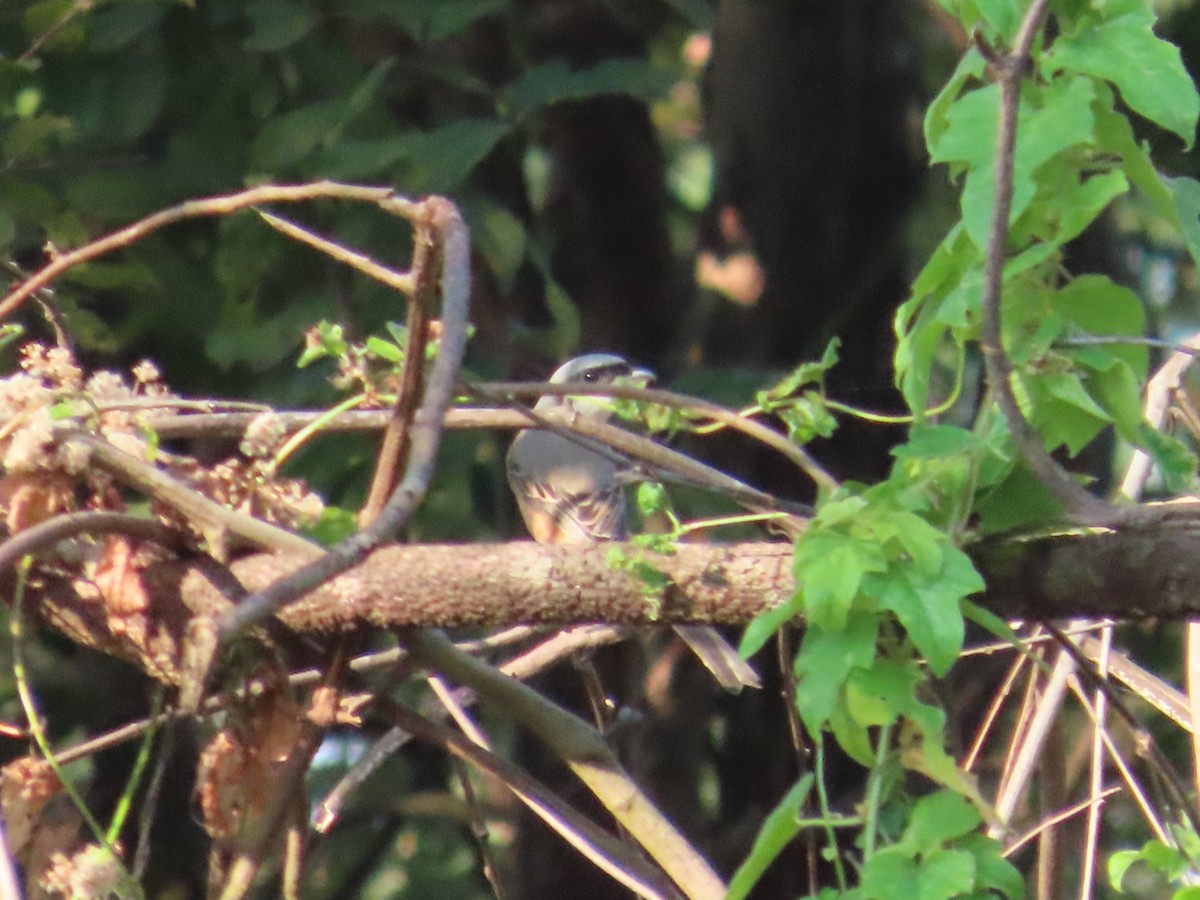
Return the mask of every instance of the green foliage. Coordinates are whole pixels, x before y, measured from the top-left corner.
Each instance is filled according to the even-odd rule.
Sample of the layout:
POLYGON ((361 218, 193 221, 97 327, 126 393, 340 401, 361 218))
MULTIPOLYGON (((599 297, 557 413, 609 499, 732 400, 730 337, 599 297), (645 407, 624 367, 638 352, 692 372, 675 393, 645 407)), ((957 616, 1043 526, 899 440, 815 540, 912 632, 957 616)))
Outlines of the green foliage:
POLYGON ((1173 900, 1196 900, 1200 895, 1200 890, 1193 883, 1200 868, 1200 839, 1187 822, 1171 823, 1170 830, 1173 841, 1169 846, 1156 838, 1148 841, 1138 850, 1125 850, 1112 854, 1108 863, 1108 873, 1111 886, 1118 891, 1123 890, 1131 869, 1138 863, 1143 864, 1149 871, 1176 888, 1171 895, 1173 900))
MULTIPOLYGON (((555 328, 539 336, 559 357, 578 349, 578 316, 563 289, 547 277, 554 236, 536 234, 518 203, 502 206, 475 177, 486 159, 520 172, 539 146, 542 112, 553 104, 616 94, 654 100, 665 96, 681 72, 642 59, 610 58, 573 69, 560 60, 528 62, 528 19, 505 0, 394 3, 364 0, 329 5, 303 0, 78 3, 52 0, 7 4, 0 16, 0 254, 33 258, 45 240, 68 249, 173 202, 235 190, 253 182, 335 178, 393 185, 406 194, 450 192, 465 212, 481 252, 503 290, 511 290, 521 270, 541 278, 555 328), (514 52, 509 73, 492 83, 438 48, 485 21, 508 31, 514 52)), ((173 385, 195 390, 231 369, 252 373, 244 389, 261 397, 285 382, 288 359, 313 321, 331 316, 342 284, 311 252, 272 233, 248 213, 219 223, 189 225, 186 252, 160 240, 131 245, 120 257, 76 271, 59 288, 75 334, 87 349, 107 349, 153 339, 156 355, 173 385), (123 299, 98 316, 70 307, 75 297, 92 298, 100 290, 123 299), (196 358, 195 339, 205 333, 204 361, 196 358), (221 307, 217 333, 209 335, 213 308, 221 307)), ((408 235, 367 222, 363 210, 326 207, 305 225, 388 262, 409 243, 408 235)), ((357 278, 342 299, 365 335, 397 317, 396 299, 357 278)), ((295 404, 325 402, 330 394, 321 381, 290 379, 283 400, 295 404)))
MULTIPOLYGON (((552 323, 539 338, 558 357, 575 350, 581 327, 578 311, 550 271, 552 236, 535 233, 523 212, 488 195, 481 172, 491 160, 523 173, 530 205, 539 206, 547 174, 538 146, 541 114, 556 104, 614 93, 653 101, 669 91, 677 74, 642 59, 603 59, 575 69, 559 61, 533 63, 515 36, 512 70, 493 81, 424 51, 486 21, 520 35, 520 8, 499 0, 350 0, 337 4, 275 0, 88 4, 51 0, 0 9, 0 250, 7 258, 33 254, 46 242, 69 249, 165 205, 262 181, 336 177, 396 185, 404 193, 451 192, 470 221, 478 253, 502 292, 526 275, 540 280, 552 323), (363 40, 377 30, 392 41, 363 40)), ((923 126, 930 157, 961 186, 960 216, 920 271, 896 320, 895 380, 911 411, 890 475, 876 486, 848 484, 826 497, 794 550, 795 596, 747 627, 740 649, 752 655, 796 616, 807 623, 794 663, 797 712, 820 750, 829 737, 869 771, 871 790, 852 818, 831 814, 822 770, 803 776, 770 815, 730 888, 744 897, 791 839, 808 827, 826 833, 825 858, 843 868, 834 829, 858 829, 855 874, 822 898, 1021 897, 1021 878, 979 829, 991 813, 971 778, 954 761, 932 680, 949 672, 961 652, 967 617, 1003 634, 1005 628, 968 599, 983 586, 962 547, 971 536, 1044 520, 1058 509, 1017 457, 1004 418, 986 404, 972 423, 938 421, 955 398, 940 395, 945 359, 963 367, 980 335, 984 254, 994 206, 999 95, 981 49, 971 48, 930 105, 923 126), (914 800, 911 773, 937 788, 914 800)), ((1022 411, 1049 448, 1077 455, 1105 430, 1151 453, 1171 491, 1191 487, 1197 462, 1186 446, 1147 427, 1140 409, 1149 355, 1136 345, 1072 343, 1073 339, 1141 337, 1147 321, 1139 298, 1102 275, 1065 276, 1063 250, 1117 198, 1136 192, 1200 262, 1200 181, 1160 175, 1124 109, 1192 145, 1200 100, 1175 48, 1153 34, 1154 14, 1146 0, 1058 0, 1020 92, 1010 231, 1003 269, 1004 338, 1022 411)), ((362 279, 344 282, 249 213, 214 223, 191 223, 178 244, 154 239, 72 272, 57 288, 68 325, 86 352, 152 342, 174 388, 195 391, 225 369, 243 375, 245 391, 291 403, 328 401, 327 369, 336 364, 342 386, 383 397, 405 353, 398 300, 362 279), (281 376, 303 343, 300 380, 281 376), (352 329, 324 321, 335 313, 355 322, 352 329)), ((824 377, 838 361, 837 344, 756 394, 750 412, 776 415, 798 444, 832 434, 839 414, 866 415, 829 399, 824 377)), ((457 538, 471 533, 469 484, 476 466, 499 466, 493 445, 452 435, 453 452, 427 505, 457 538)), ((686 532, 659 486, 645 485, 637 493, 642 516, 663 515, 672 531, 643 538, 635 554, 614 547, 608 561, 635 576, 652 606, 670 585, 652 560, 686 532)), ((411 237, 356 211, 321 206, 306 225, 390 261, 411 237)), ((1029 4, 1021 0, 939 0, 982 47, 1009 47, 1029 4)), ((1170 845, 1154 842, 1111 858, 1109 879, 1118 890, 1137 862, 1174 881, 1197 866, 1196 836, 1175 828, 1170 845)), ((476 864, 452 837, 423 852, 430 882, 460 889, 476 864)), ((613 408, 667 434, 691 426, 679 410, 617 402, 613 408)), ((678 189, 692 209, 702 206, 712 159, 700 155, 678 189)), ((330 543, 354 529, 352 514, 334 506, 312 532, 330 543)), ((707 4, 673 0, 689 22, 707 21, 707 4)))
MULTIPOLYGON (((969 426, 945 424, 933 418, 951 402, 934 394, 944 358, 964 359, 980 336, 984 262, 996 193, 999 87, 991 82, 983 52, 969 49, 927 112, 924 132, 931 156, 961 185, 961 216, 918 274, 910 298, 897 313, 896 382, 912 411, 908 439, 893 451, 896 461, 888 480, 869 487, 846 485, 823 500, 794 550, 795 596, 752 623, 743 636, 742 653, 755 653, 787 621, 802 616, 806 625, 795 661, 798 711, 809 734, 830 733, 848 755, 870 769, 874 790, 863 809, 861 878, 820 897, 869 898, 1024 896, 1020 875, 977 830, 990 811, 972 780, 946 751, 945 716, 934 702, 929 680, 950 670, 962 648, 965 616, 1004 634, 1008 629, 967 600, 984 586, 961 547, 973 526, 985 532, 1038 522, 1059 509, 1019 460, 1003 417, 986 403, 969 426), (925 775, 943 788, 911 804, 892 773, 897 766, 925 775), (908 824, 899 835, 882 828, 884 810, 908 809, 908 824)), ((1199 244, 1200 191, 1193 180, 1161 177, 1116 102, 1192 144, 1200 98, 1181 64, 1179 51, 1153 34, 1154 15, 1142 0, 1051 4, 1052 25, 1034 45, 1032 70, 1019 92, 1012 206, 1002 277, 1003 343, 1015 370, 1012 386, 1023 412, 1049 448, 1077 455, 1105 430, 1150 453, 1174 491, 1192 484, 1197 460, 1181 443, 1152 431, 1143 420, 1141 396, 1150 364, 1144 347, 1118 341, 1144 335, 1147 317, 1138 295, 1100 275, 1065 276, 1062 250, 1116 199, 1136 189, 1179 230, 1194 258, 1199 244)), ((943 0, 942 5, 984 44, 1005 52, 1029 6, 1016 0, 943 0)), ((1186 850, 1152 845, 1114 857, 1111 874, 1115 886, 1135 860, 1175 878, 1193 863, 1186 850)), ((803 368, 758 398, 760 408, 779 411, 779 401, 821 381, 825 365, 803 368)), ((791 794, 763 832, 779 840, 791 794)), ((810 424, 787 420, 796 440, 824 432, 810 424)), ((830 837, 827 855, 840 853, 830 837)))
POLYGON ((814 785, 813 773, 806 773, 767 817, 750 853, 730 881, 727 900, 743 900, 770 864, 803 827, 802 813, 814 785))

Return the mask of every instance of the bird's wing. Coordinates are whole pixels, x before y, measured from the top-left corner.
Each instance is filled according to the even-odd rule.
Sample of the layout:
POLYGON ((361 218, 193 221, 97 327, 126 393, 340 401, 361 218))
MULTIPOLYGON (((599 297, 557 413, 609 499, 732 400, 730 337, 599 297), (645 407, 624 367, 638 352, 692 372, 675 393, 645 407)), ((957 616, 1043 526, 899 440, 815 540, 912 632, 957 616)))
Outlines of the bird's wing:
POLYGON ((626 500, 620 483, 610 483, 596 490, 569 492, 553 490, 542 480, 526 476, 518 469, 510 469, 509 476, 522 516, 532 537, 542 544, 585 544, 611 540, 623 540, 628 536, 626 500))
POLYGON ((676 625, 673 629, 724 689, 734 693, 740 692, 744 687, 761 688, 761 680, 757 673, 713 627, 700 625, 676 625))

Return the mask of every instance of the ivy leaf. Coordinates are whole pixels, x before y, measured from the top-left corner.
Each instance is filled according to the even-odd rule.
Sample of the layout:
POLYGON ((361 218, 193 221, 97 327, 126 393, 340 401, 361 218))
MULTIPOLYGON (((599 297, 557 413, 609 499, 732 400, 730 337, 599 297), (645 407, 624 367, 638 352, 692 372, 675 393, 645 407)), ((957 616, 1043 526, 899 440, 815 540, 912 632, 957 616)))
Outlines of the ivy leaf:
POLYGON ((980 891, 993 891, 1011 900, 1022 900, 1025 896, 1025 887, 1024 880, 1019 870, 1002 855, 1003 847, 1001 843, 978 833, 964 835, 956 843, 957 848, 972 853, 976 869, 976 889, 980 891))
POLYGON ((919 890, 916 896, 923 900, 950 900, 964 895, 972 890, 975 884, 976 867, 974 858, 969 852, 953 849, 942 849, 934 851, 921 860, 918 875, 919 890))
POLYGON ((746 627, 738 646, 738 654, 744 659, 748 659, 757 653, 774 634, 789 620, 799 615, 801 605, 797 599, 793 599, 756 616, 746 627))
MULTIPOLYGON (((1053 295, 1052 306, 1058 315, 1082 331, 1092 335, 1141 337, 1145 332, 1145 312, 1140 299, 1133 291, 1114 283, 1106 276, 1091 274, 1076 277, 1053 295)), ((1124 360, 1135 373, 1146 374, 1150 355, 1144 346, 1114 346, 1104 348, 1110 354, 1124 360)))
POLYGON ((976 451, 983 445, 980 439, 970 431, 957 426, 937 424, 918 424, 911 427, 908 442, 892 449, 891 454, 899 459, 932 459, 949 457, 976 451))
POLYGON ((1033 376, 1023 373, 1017 384, 1033 408, 1029 419, 1042 434, 1048 447, 1065 446, 1072 456, 1079 453, 1111 419, 1107 411, 1100 407, 1084 387, 1078 374, 1073 371, 1042 371, 1033 376))
POLYGON ((902 846, 918 853, 927 853, 974 830, 982 821, 979 811, 958 794, 947 790, 941 790, 922 797, 916 802, 902 841, 902 846))
POLYGON ((1200 96, 1185 68, 1178 48, 1156 36, 1152 29, 1156 17, 1147 4, 1128 4, 1129 12, 1099 24, 1089 24, 1076 33, 1059 37, 1044 58, 1043 65, 1050 73, 1068 69, 1112 82, 1131 109, 1180 136, 1189 150, 1194 141, 1197 118, 1200 114, 1200 96))
MULTIPOLYGON (((964 621, 958 604, 966 593, 982 590, 983 582, 966 561, 966 567, 974 577, 969 581, 960 581, 948 576, 943 583, 936 578, 926 580, 914 570, 894 570, 885 577, 871 578, 863 589, 878 598, 881 606, 894 612, 918 650, 927 660, 932 671, 939 676, 945 675, 957 659, 964 640, 964 621)), ((949 563, 946 568, 964 568, 959 564, 949 563)))
POLYGON ((914 661, 903 662, 878 658, 869 669, 861 666, 850 669, 846 677, 852 681, 855 689, 874 695, 916 727, 908 733, 901 755, 905 767, 921 773, 936 782, 964 796, 981 809, 987 806, 972 779, 958 768, 953 758, 945 750, 945 715, 941 710, 918 699, 917 694, 925 683, 925 676, 914 661))
POLYGON ((883 549, 876 543, 857 539, 829 528, 812 528, 798 541, 794 562, 797 594, 801 599, 801 611, 809 622, 831 632, 838 632, 844 627, 865 572, 884 572, 887 567, 883 549))
POLYGON ((746 897, 770 864, 796 835, 800 830, 799 820, 806 800, 814 785, 814 774, 810 772, 804 774, 766 818, 745 861, 740 865, 730 881, 726 900, 741 900, 746 897))
POLYGON ((911 900, 921 898, 918 866, 916 860, 902 851, 890 847, 878 852, 867 861, 863 869, 861 884, 864 897, 874 900, 911 900))
POLYGON ((1147 450, 1154 460, 1169 492, 1174 493, 1183 493, 1194 487, 1197 462, 1195 454, 1176 438, 1150 427, 1147 423, 1143 422, 1139 427, 1137 445, 1147 450))
MULTIPOLYGON (((877 709, 871 706, 869 702, 860 707, 857 702, 861 697, 852 691, 853 683, 847 683, 843 702, 834 704, 828 723, 828 728, 844 752, 861 765, 868 769, 875 765, 877 761, 875 749, 872 745, 870 728, 876 717, 877 709)), ((885 714, 880 724, 886 724, 895 717, 885 714)))
POLYGON ((939 142, 949 125, 948 113, 957 101, 965 85, 971 80, 982 78, 985 67, 985 61, 977 48, 973 44, 963 56, 950 78, 930 104, 924 119, 924 135, 927 147, 932 148, 939 142))
POLYGON ((797 677, 796 702, 797 708, 810 733, 817 734, 829 719, 842 687, 851 672, 870 666, 875 662, 875 651, 879 624, 876 616, 865 614, 852 616, 841 631, 833 633, 811 624, 806 629, 793 666, 797 677))
MULTIPOLYGON (((1017 142, 1013 167, 1013 195, 1010 221, 1015 221, 1027 208, 1036 194, 1035 172, 1038 167, 1066 149, 1092 140, 1095 125, 1091 107, 1096 92, 1091 83, 1080 79, 1059 80, 1040 88, 1030 85, 1022 93, 1018 114, 1018 128, 1021 139, 1017 142)), ((999 105, 999 88, 989 84, 963 96, 948 113, 949 125, 937 144, 930 146, 931 162, 966 162, 968 170, 961 201, 965 229, 977 247, 985 247, 994 202, 995 182, 995 131, 999 105)))

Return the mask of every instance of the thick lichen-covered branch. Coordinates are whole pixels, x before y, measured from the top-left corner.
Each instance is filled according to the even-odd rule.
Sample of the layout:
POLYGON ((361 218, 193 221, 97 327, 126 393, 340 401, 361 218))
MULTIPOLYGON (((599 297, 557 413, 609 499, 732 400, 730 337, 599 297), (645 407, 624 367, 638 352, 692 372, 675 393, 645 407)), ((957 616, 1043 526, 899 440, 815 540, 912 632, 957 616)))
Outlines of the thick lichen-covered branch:
MULTIPOLYGON (((285 625, 300 633, 336 633, 371 628, 420 627, 497 627, 519 623, 565 625, 590 622, 650 626, 692 621, 737 626, 786 601, 794 594, 790 544, 769 542, 680 546, 673 556, 645 556, 669 578, 666 590, 655 592, 626 570, 609 564, 609 548, 567 549, 519 542, 502 544, 392 546, 381 549, 358 566, 314 590, 280 615, 285 625)), ((994 538, 968 547, 988 589, 975 600, 1000 616, 1026 619, 1184 617, 1200 615, 1200 523, 1174 522, 1152 529, 1079 529, 1037 536, 994 538)), ((140 575, 137 589, 123 588, 146 602, 108 596, 92 580, 42 577, 31 586, 46 620, 76 640, 131 660, 165 682, 177 681, 181 638, 193 617, 217 615, 229 605, 222 590, 210 582, 212 567, 169 560, 152 564, 140 575)), ((232 563, 232 572, 250 592, 273 582, 305 562, 302 556, 259 554, 232 563)), ((642 551, 626 546, 629 556, 642 551)))

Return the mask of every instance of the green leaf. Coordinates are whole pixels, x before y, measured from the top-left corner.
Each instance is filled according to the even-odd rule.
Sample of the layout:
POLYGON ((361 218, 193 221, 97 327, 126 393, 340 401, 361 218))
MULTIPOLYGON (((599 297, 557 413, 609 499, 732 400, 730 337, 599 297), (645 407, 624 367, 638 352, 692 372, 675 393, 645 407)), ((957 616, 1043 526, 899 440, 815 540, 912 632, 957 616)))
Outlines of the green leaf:
POLYGON ((930 459, 947 457, 978 451, 982 445, 980 439, 973 433, 957 426, 936 424, 916 424, 910 430, 908 442, 892 449, 892 455, 900 459, 930 459))
POLYGON ((260 319, 251 325, 230 321, 214 328, 204 341, 207 357, 223 369, 242 363, 257 368, 265 368, 285 358, 296 349, 313 318, 312 308, 301 299, 271 317, 260 319))
POLYGON ((406 191, 445 192, 458 187, 475 168, 511 130, 511 124, 495 119, 481 119, 461 118, 429 132, 411 136, 408 157, 412 170, 404 185, 406 191))
POLYGON ((975 512, 979 517, 979 526, 982 533, 987 534, 1001 533, 1032 523, 1045 521, 1061 513, 1061 506, 1023 464, 1012 468, 1006 477, 997 482, 993 488, 976 501, 975 512))
POLYGON ((642 516, 648 516, 671 509, 671 504, 664 486, 657 482, 642 482, 637 485, 636 498, 638 509, 642 516))
MULTIPOLYGON (((918 650, 925 658, 934 674, 943 676, 958 658, 964 637, 964 622, 957 604, 963 595, 952 581, 944 585, 935 582, 929 583, 915 573, 894 570, 885 577, 876 577, 864 588, 879 599, 881 607, 894 612, 918 650)), ((976 574, 977 590, 982 588, 982 583, 976 574)))
POLYGON ((980 833, 965 835, 956 842, 957 848, 970 852, 974 857, 976 872, 976 888, 981 891, 990 891, 997 892, 1010 900, 1025 900, 1025 887, 1024 880, 1019 870, 1003 857, 1003 844, 980 833))
MULTIPOLYGON (((1055 312, 1065 320, 1087 334, 1099 336, 1127 336, 1139 338, 1145 335, 1145 312, 1140 298, 1132 291, 1113 282, 1104 275, 1088 274, 1073 279, 1053 295, 1052 304, 1055 312)), ((1124 360, 1135 373, 1146 374, 1150 355, 1145 347, 1132 345, 1124 346, 1115 345, 1104 349, 1110 354, 1124 360)))
POLYGON ((1185 176, 1174 178, 1161 177, 1169 190, 1171 199, 1185 243, 1194 262, 1200 266, 1200 182, 1185 176))
POLYGON ((976 872, 975 860, 971 854, 960 850, 940 849, 928 854, 920 863, 918 875, 919 890, 916 896, 920 900, 948 900, 955 897, 960 897, 974 888, 976 872))
POLYGON ((1048 448, 1064 445, 1072 456, 1077 454, 1112 420, 1109 415, 1089 394, 1075 371, 1041 371, 1034 374, 1023 373, 1018 384, 1033 405, 1032 414, 1026 412, 1029 419, 1042 434, 1048 448))
POLYGON ((514 288, 519 271, 525 261, 528 236, 523 223, 511 212, 498 204, 484 200, 460 203, 463 208, 465 217, 470 227, 473 245, 484 258, 502 293, 510 293, 514 288))
POLYGON ((766 818, 747 857, 736 871, 730 881, 726 900, 741 900, 746 897, 772 862, 800 830, 799 821, 806 800, 814 785, 814 775, 810 772, 804 774, 772 812, 766 818))
POLYGON ((851 672, 875 664, 875 652, 879 623, 874 615, 861 614, 851 617, 841 632, 831 633, 811 623, 805 632, 794 665, 797 678, 796 703, 801 716, 810 733, 818 733, 829 719, 842 686, 851 672))
POLYGON ((757 653, 765 644, 786 622, 799 615, 799 602, 793 599, 754 617, 745 629, 738 646, 738 653, 744 659, 748 659, 757 653))
POLYGON ((916 803, 902 841, 904 847, 919 853, 927 853, 971 832, 980 825, 982 820, 978 810, 959 794, 946 790, 940 790, 920 798, 916 803))
POLYGON ((365 349, 384 361, 395 364, 402 361, 404 354, 401 347, 390 341, 385 340, 377 336, 371 335, 365 340, 365 349))
POLYGON ((349 123, 366 110, 384 78, 394 64, 394 60, 387 58, 373 67, 347 96, 314 102, 286 112, 267 121, 253 140, 250 147, 251 165, 260 169, 273 170, 292 166, 308 157, 319 148, 331 145, 349 123))
POLYGON ((1189 869, 1188 859, 1176 849, 1165 845, 1157 839, 1152 839, 1144 844, 1140 850, 1119 851, 1109 856, 1108 871, 1110 885, 1120 891, 1126 874, 1134 863, 1143 862, 1152 870, 1160 874, 1167 880, 1174 880, 1189 869))
POLYGON ((786 376, 761 393, 759 404, 766 405, 772 401, 789 397, 802 387, 822 384, 826 372, 837 363, 840 340, 834 337, 827 346, 820 361, 802 363, 786 376))
POLYGON ((1200 96, 1185 68, 1178 48, 1156 36, 1153 31, 1155 16, 1146 4, 1130 4, 1128 13, 1096 25, 1085 26, 1076 34, 1061 34, 1043 59, 1043 66, 1050 72, 1072 70, 1109 81, 1117 88, 1125 102, 1136 112, 1180 136, 1188 149, 1194 141, 1197 118, 1200 114, 1200 96))
POLYGON ((949 112, 957 101, 962 90, 969 81, 982 78, 985 68, 985 60, 973 44, 962 57, 950 78, 928 107, 923 124, 926 146, 931 149, 938 144, 949 125, 949 112))
POLYGON ((590 67, 571 70, 563 60, 556 60, 538 65, 526 71, 508 87, 508 95, 513 115, 522 117, 545 105, 566 101, 581 100, 600 95, 627 95, 651 102, 665 95, 675 82, 675 75, 642 59, 630 58, 610 58, 590 67))
POLYGON ((802 601, 801 611, 810 623, 832 632, 839 631, 845 624, 863 576, 866 572, 883 572, 886 568, 886 560, 881 547, 876 544, 858 540, 830 529, 810 528, 797 543, 794 567, 798 595, 802 601))
POLYGON ((76 266, 63 276, 66 281, 95 290, 118 290, 131 292, 153 292, 162 286, 153 271, 147 264, 140 262, 100 262, 96 261, 76 266))
POLYGON ((1169 492, 1175 494, 1186 492, 1194 486, 1197 461, 1195 454, 1178 439, 1152 428, 1144 421, 1139 428, 1137 445, 1149 452, 1155 462, 1169 492))
POLYGON ((253 167, 265 170, 273 170, 290 167, 302 160, 322 145, 333 140, 341 126, 344 117, 345 103, 343 99, 319 101, 293 109, 266 122, 250 145, 250 160, 253 167))
POLYGON ((283 0, 257 0, 245 6, 245 14, 250 20, 253 32, 242 42, 243 49, 250 52, 275 52, 285 49, 302 39, 315 25, 313 14, 305 5, 283 0))
MULTIPOLYGON (((853 683, 847 683, 843 702, 834 704, 828 722, 828 726, 839 746, 853 759, 867 769, 877 764, 876 750, 872 745, 870 728, 872 723, 876 723, 880 711, 868 702, 860 707, 856 701, 862 697, 852 691, 853 683)), ((891 721, 895 718, 885 710, 881 725, 891 721)))
MULTIPOLYGON (((1028 85, 1022 92, 1018 115, 1018 139, 1013 164, 1013 195, 1010 222, 1015 220, 1026 210, 1036 193, 1034 174, 1038 167, 1066 149, 1092 140, 1095 122, 1090 108, 1095 94, 1092 83, 1079 79, 1054 81, 1043 87, 1028 85)), ((999 89, 994 84, 967 93, 949 112, 949 126, 936 145, 930 147, 932 162, 963 162, 969 165, 961 200, 964 225, 973 242, 981 249, 985 246, 994 202, 995 180, 995 137, 999 103, 999 89)))
POLYGON ((974 623, 992 634, 1001 640, 1010 642, 1015 649, 1019 646, 1020 640, 1014 631, 1004 619, 975 603, 964 599, 961 604, 965 619, 974 623))
POLYGON ((966 797, 981 808, 985 805, 977 787, 969 776, 957 767, 954 759, 945 750, 945 715, 941 710, 918 699, 917 693, 924 690, 926 676, 914 661, 903 662, 877 658, 870 668, 860 666, 850 669, 846 676, 858 690, 874 695, 916 727, 908 739, 909 745, 902 750, 905 766, 966 797))
POLYGON ((0 142, 0 153, 7 166, 40 162, 46 159, 57 146, 57 139, 69 134, 75 124, 66 116, 38 115, 11 121, 3 132, 3 138, 0 142))
POLYGON ((921 897, 918 865, 911 856, 890 847, 875 854, 863 867, 861 885, 864 897, 874 900, 917 900, 921 897))
POLYGON ((440 0, 432 5, 422 38, 428 41, 439 41, 465 31, 468 27, 481 19, 496 16, 506 11, 509 7, 507 0, 440 0))
POLYGON ((88 40, 88 50, 92 53, 103 54, 123 50, 159 24, 166 13, 166 4, 136 3, 94 7, 89 19, 88 40))

